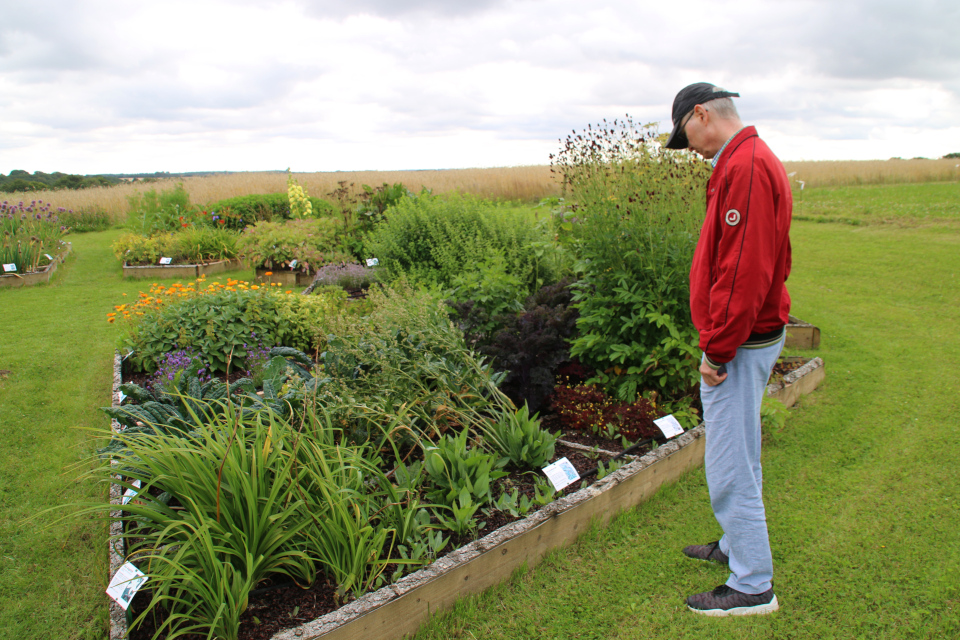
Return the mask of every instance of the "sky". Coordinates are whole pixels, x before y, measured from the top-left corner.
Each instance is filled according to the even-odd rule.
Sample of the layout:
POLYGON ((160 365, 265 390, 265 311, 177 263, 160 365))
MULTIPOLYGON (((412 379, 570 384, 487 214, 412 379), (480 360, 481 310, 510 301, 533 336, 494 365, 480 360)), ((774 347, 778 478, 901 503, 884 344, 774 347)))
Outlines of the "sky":
POLYGON ((686 84, 706 80, 742 95, 736 102, 744 123, 754 125, 781 160, 855 160, 941 156, 960 151, 960 5, 956 0, 692 0, 674 3, 633 0, 355 0, 167 0, 147 3, 112 0, 0 0, 0 173, 18 170, 88 174, 105 173, 268 170, 325 171, 433 169, 543 165, 572 131, 626 115, 669 132, 672 98, 686 84))

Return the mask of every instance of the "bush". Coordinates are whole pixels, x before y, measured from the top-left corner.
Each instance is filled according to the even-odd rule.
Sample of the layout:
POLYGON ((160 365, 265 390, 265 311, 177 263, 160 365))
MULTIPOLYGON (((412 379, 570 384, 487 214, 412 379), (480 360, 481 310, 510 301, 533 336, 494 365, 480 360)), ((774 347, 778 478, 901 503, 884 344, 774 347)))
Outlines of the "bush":
POLYGON ((518 407, 525 403, 534 411, 541 411, 554 386, 557 367, 570 359, 569 341, 576 336, 577 310, 571 305, 572 299, 568 280, 563 280, 557 284, 545 286, 534 295, 529 297, 519 313, 508 312, 496 315, 490 313, 488 305, 481 299, 450 303, 454 311, 454 315, 468 342, 483 355, 492 358, 492 365, 498 371, 506 373, 500 388, 518 407))
POLYGON ((429 195, 404 198, 387 212, 387 219, 369 234, 365 249, 379 260, 385 282, 404 277, 419 283, 451 287, 457 277, 498 256, 504 260, 506 274, 519 279, 528 294, 542 284, 556 281, 556 268, 543 254, 543 244, 548 238, 547 232, 534 226, 524 213, 511 210, 474 198, 454 194, 442 197, 429 195))
POLYGON ((112 220, 109 214, 104 211, 94 208, 81 208, 75 212, 61 208, 58 213, 61 224, 67 227, 71 233, 81 233, 106 230, 111 226, 112 220))
POLYGON ((310 353, 324 340, 326 323, 341 307, 345 297, 331 294, 312 296, 282 293, 279 288, 253 285, 230 279, 225 285, 214 281, 207 286, 202 278, 189 285, 174 284, 167 288, 155 284, 148 293, 141 293, 136 303, 118 305, 107 318, 112 323, 119 313, 129 328, 119 341, 123 351, 133 351, 130 360, 135 371, 155 372, 161 355, 179 349, 192 349, 217 372, 238 371, 247 368, 246 358, 256 346, 251 338, 251 332, 265 344, 292 347, 310 353))
POLYGON ((656 130, 651 126, 637 129, 629 118, 569 136, 563 149, 552 162, 574 204, 569 211, 556 218, 557 230, 576 253, 579 279, 573 298, 580 315, 577 326, 581 335, 572 342, 571 354, 601 373, 595 378, 622 400, 633 400, 641 390, 655 389, 671 398, 688 392, 697 379, 697 334, 690 319, 688 275, 700 225, 705 214, 703 191, 710 165, 685 152, 673 152, 656 145, 656 130))
POLYGON ((312 273, 324 264, 348 262, 352 257, 339 250, 339 239, 337 235, 337 223, 332 218, 312 220, 292 220, 284 223, 274 222, 259 222, 246 229, 241 236, 239 247, 244 257, 251 261, 255 267, 261 267, 269 269, 288 269, 295 259, 296 263, 294 269, 304 273, 312 273))
MULTIPOLYGON (((227 215, 227 226, 241 231, 245 226, 262 221, 279 221, 291 219, 290 201, 287 193, 271 193, 240 196, 211 203, 205 206, 206 210, 217 215, 227 215)), ((329 202, 313 197, 309 197, 313 217, 331 217, 335 210, 329 202)))
POLYGON ((239 255, 238 246, 238 237, 234 232, 224 229, 212 229, 200 227, 184 228, 176 233, 167 233, 147 237, 132 233, 121 236, 112 246, 115 257, 129 265, 156 265, 160 257, 170 257, 174 264, 187 264, 234 259, 239 255))
POLYGON ((158 233, 177 231, 190 225, 187 219, 190 213, 189 195, 182 184, 178 184, 174 189, 158 192, 152 189, 142 193, 138 192, 127 197, 129 208, 127 226, 131 231, 144 236, 149 236, 158 233))
POLYGON ((354 263, 343 263, 341 264, 329 264, 319 268, 314 279, 315 287, 338 287, 348 291, 356 291, 369 289, 370 285, 378 281, 377 269, 354 263))

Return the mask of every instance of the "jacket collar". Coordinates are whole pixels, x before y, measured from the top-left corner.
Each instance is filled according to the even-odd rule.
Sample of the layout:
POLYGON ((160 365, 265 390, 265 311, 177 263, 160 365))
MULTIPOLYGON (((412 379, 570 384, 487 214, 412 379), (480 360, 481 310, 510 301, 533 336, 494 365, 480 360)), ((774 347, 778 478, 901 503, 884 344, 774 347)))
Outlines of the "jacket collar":
POLYGON ((721 171, 740 145, 749 138, 758 136, 755 126, 746 126, 729 141, 720 151, 718 160, 714 168, 714 173, 721 171))

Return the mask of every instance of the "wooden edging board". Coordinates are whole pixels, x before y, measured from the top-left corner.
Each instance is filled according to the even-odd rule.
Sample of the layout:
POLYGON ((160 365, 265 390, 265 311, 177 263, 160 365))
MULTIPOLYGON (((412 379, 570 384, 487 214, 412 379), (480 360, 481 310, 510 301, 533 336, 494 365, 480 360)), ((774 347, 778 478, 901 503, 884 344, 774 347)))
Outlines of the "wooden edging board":
MULTIPOLYGON (((594 522, 604 524, 619 511, 638 505, 653 495, 664 484, 675 481, 687 471, 704 463, 705 427, 700 425, 626 465, 590 486, 557 500, 524 519, 504 526, 482 538, 450 553, 424 568, 308 623, 278 632, 271 640, 396 640, 412 634, 435 613, 451 607, 461 597, 482 591, 505 580, 523 563, 532 568, 552 549, 568 546, 594 522)), ((823 378, 823 361, 815 357, 798 369, 784 376, 784 386, 769 385, 766 393, 779 397, 787 388, 791 391, 779 399, 791 397, 788 407, 802 394, 811 392, 823 378)), ((127 621, 124 609, 110 601, 111 640, 126 638, 127 621)), ((125 562, 125 551, 110 545, 110 576, 125 562)), ((117 352, 114 363, 113 403, 117 402, 119 386, 122 382, 121 357, 117 352)), ((110 537, 119 536, 121 512, 111 511, 110 537)), ((110 502, 119 507, 122 497, 121 487, 115 483, 110 488, 110 502)), ((113 420, 112 427, 117 432, 120 425, 113 420)))
POLYGON ((243 268, 242 260, 234 259, 202 264, 132 266, 124 263, 123 268, 123 276, 136 279, 149 278, 184 278, 188 279, 243 268))
POLYGON ((820 341, 820 329, 814 325, 803 321, 791 315, 789 318, 789 322, 786 327, 786 336, 784 346, 787 349, 815 349, 819 347, 820 341))
POLYGON ((59 264, 64 261, 66 257, 72 249, 72 243, 65 243, 66 247, 63 251, 55 256, 52 262, 45 266, 41 271, 28 273, 20 275, 8 274, 0 275, 0 288, 8 287, 13 288, 28 286, 44 283, 49 281, 59 264))
POLYGON ((803 358, 784 358, 784 360, 805 361, 805 363, 799 368, 784 375, 782 383, 768 384, 766 394, 781 401, 787 407, 793 406, 801 396, 811 393, 825 377, 825 368, 822 358, 816 357, 811 359, 803 358))

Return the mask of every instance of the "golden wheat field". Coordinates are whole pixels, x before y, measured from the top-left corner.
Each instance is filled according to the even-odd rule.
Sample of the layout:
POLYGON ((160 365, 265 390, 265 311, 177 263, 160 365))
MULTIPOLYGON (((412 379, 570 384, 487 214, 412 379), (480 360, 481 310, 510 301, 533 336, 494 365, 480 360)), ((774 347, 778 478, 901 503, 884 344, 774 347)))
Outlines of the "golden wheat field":
MULTIPOLYGON (((560 194, 560 185, 547 165, 497 168, 411 171, 326 172, 293 174, 310 195, 326 199, 342 180, 359 192, 362 186, 401 183, 414 192, 426 188, 438 193, 457 191, 497 200, 531 202, 560 194)), ((285 191, 287 175, 281 172, 248 172, 165 180, 148 183, 126 183, 112 187, 8 194, 3 199, 14 202, 41 199, 55 206, 74 210, 93 209, 105 211, 118 221, 127 213, 129 196, 150 189, 163 190, 181 182, 189 194, 192 203, 201 205, 236 196, 285 191)), ((872 161, 817 161, 785 162, 796 189, 802 179, 806 188, 832 186, 957 181, 960 177, 960 159, 908 160, 893 159, 872 161)))

